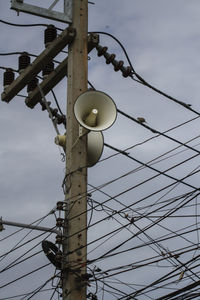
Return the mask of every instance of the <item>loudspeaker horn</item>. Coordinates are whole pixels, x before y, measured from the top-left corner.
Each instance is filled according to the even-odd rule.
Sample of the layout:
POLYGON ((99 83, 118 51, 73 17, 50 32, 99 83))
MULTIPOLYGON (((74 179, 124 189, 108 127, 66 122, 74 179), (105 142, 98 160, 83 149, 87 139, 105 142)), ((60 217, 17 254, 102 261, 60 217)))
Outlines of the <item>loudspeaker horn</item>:
POLYGON ((74 113, 77 120, 80 125, 85 128, 91 131, 100 131, 104 130, 108 128, 115 122, 117 115, 117 111, 116 106, 114 102, 111 97, 104 93, 100 91, 90 90, 80 95, 77 99, 74 106, 74 113))
POLYGON ((66 135, 57 135, 54 140, 55 144, 61 146, 65 149, 66 147, 66 135))
MULTIPOLYGON (((93 166, 97 163, 101 156, 103 151, 104 141, 103 135, 101 132, 97 132, 91 131, 87 134, 88 139, 87 142, 87 161, 88 167, 92 167, 93 166)), ((64 151, 66 147, 66 135, 57 135, 54 140, 55 144, 56 144, 63 147, 64 151)))
POLYGON ((87 155, 88 163, 88 167, 92 167, 93 166, 97 163, 101 156, 103 151, 104 141, 103 134, 100 132, 98 132, 90 131, 88 135, 88 151, 87 155))

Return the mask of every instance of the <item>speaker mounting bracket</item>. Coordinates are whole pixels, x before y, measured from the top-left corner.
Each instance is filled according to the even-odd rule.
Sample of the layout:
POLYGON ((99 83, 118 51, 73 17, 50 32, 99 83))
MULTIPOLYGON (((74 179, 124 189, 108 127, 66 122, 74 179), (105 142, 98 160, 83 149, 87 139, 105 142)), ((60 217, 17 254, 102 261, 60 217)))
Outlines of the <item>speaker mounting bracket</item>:
POLYGON ((90 131, 85 128, 81 126, 79 126, 79 138, 81 138, 89 133, 90 131))

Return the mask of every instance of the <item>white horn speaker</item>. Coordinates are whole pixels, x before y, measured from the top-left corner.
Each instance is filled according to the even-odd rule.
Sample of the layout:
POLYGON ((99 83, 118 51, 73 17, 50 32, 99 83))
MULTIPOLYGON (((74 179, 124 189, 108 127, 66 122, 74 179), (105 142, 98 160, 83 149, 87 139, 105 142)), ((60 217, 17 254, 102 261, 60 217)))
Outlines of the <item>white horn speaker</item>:
MULTIPOLYGON (((97 132, 91 131, 87 134, 88 139, 87 140, 87 159, 88 167, 92 167, 93 166, 97 163, 100 158, 102 154, 104 145, 104 140, 103 135, 101 132, 97 132)), ((63 147, 64 151, 66 147, 66 135, 57 135, 54 140, 55 144, 56 144, 63 147)))
POLYGON ((103 134, 100 132, 98 132, 90 131, 88 135, 88 151, 87 155, 88 163, 88 167, 92 167, 93 166, 97 163, 101 156, 103 151, 104 141, 103 134))
POLYGON ((106 94, 100 91, 90 90, 80 95, 77 99, 74 106, 74 113, 76 118, 80 125, 87 129, 91 131, 101 131, 106 129, 110 127, 116 120, 117 112, 116 106, 113 100, 106 94))

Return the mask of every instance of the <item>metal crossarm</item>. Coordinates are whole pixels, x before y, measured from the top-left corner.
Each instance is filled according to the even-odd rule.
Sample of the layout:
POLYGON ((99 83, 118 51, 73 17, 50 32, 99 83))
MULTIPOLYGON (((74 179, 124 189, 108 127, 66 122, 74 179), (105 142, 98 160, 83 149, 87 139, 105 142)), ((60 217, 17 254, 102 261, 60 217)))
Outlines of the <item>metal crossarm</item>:
POLYGON ((52 9, 57 3, 59 0, 55 0, 51 5, 49 8, 43 8, 38 6, 32 5, 26 3, 25 4, 23 0, 11 0, 11 9, 13 9, 17 11, 18 12, 23 12, 35 15, 46 18, 71 24, 72 22, 72 0, 61 0, 64 1, 64 8, 63 12, 64 13, 53 10, 52 9))

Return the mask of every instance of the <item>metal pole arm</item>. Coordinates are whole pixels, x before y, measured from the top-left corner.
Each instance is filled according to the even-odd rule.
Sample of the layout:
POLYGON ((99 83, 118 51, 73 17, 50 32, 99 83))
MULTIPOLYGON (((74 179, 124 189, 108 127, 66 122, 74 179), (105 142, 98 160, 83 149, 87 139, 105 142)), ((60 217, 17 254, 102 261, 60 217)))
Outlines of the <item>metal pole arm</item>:
POLYGON ((4 220, 0 219, 0 225, 5 225, 18 227, 30 229, 42 231, 55 233, 58 234, 59 234, 59 231, 56 229, 55 229, 44 227, 28 224, 20 223, 9 221, 4 220))

